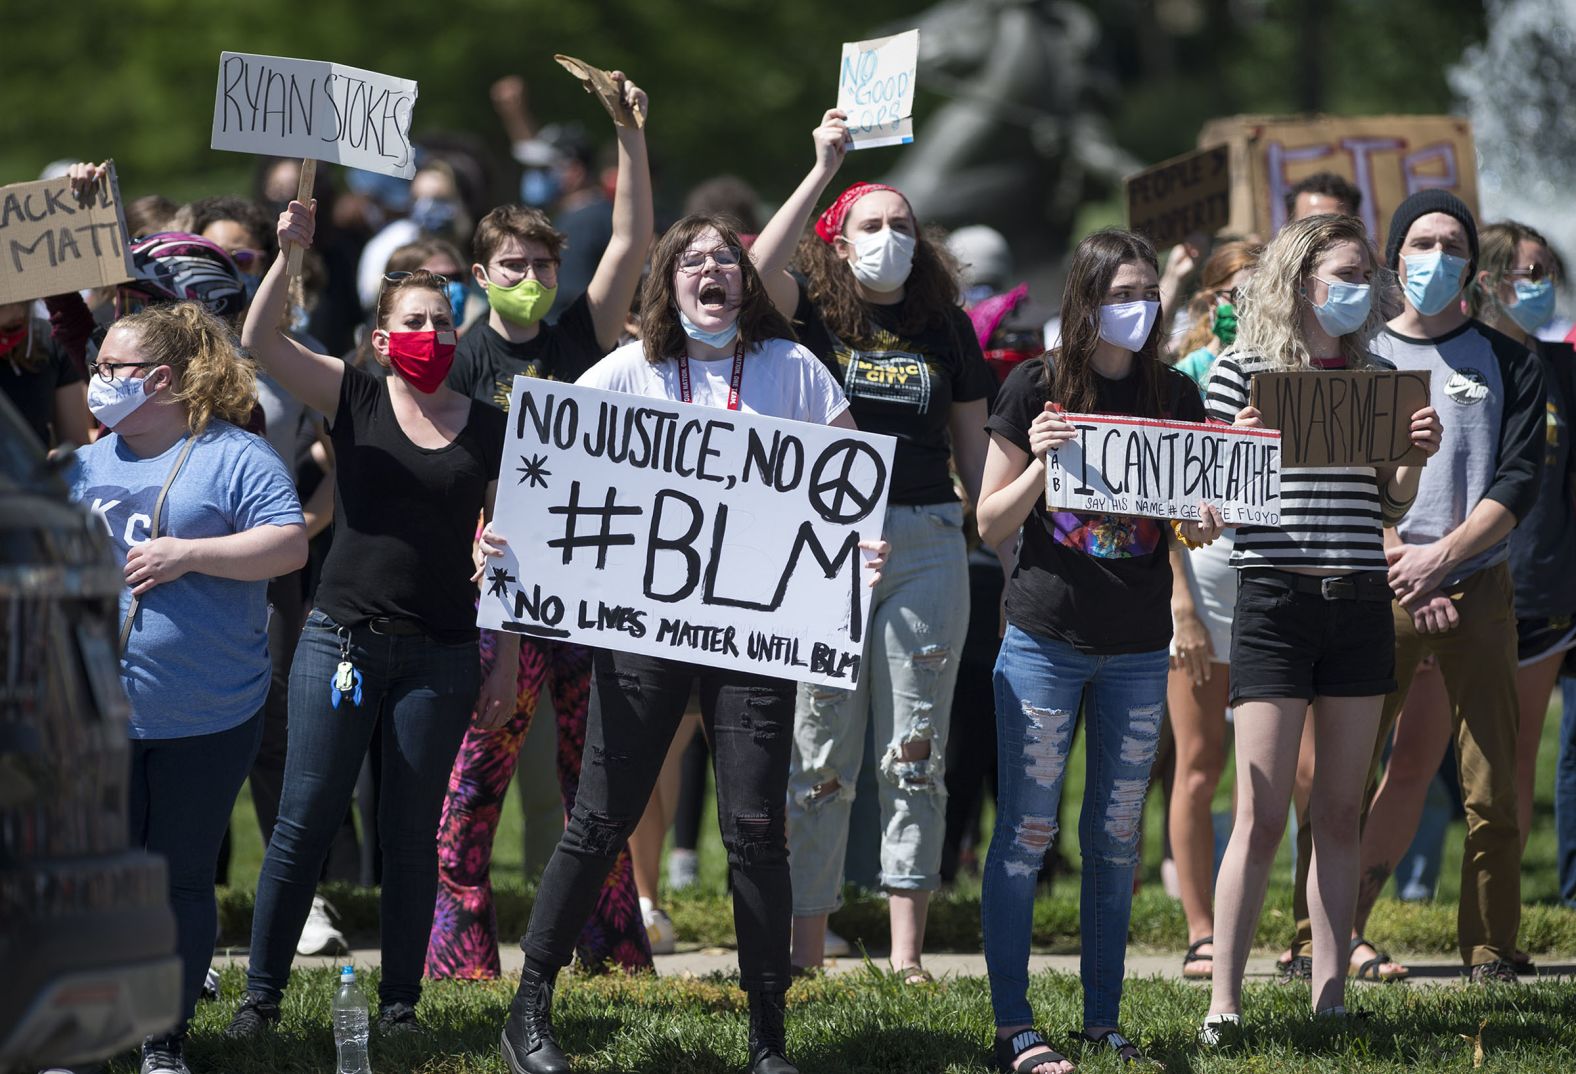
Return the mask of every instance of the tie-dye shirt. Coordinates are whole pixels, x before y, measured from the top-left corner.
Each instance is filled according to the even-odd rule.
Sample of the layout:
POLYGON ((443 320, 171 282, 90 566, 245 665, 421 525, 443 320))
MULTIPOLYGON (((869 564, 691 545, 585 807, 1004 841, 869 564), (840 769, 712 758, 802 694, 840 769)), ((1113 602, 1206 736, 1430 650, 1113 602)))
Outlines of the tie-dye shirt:
MULTIPOLYGON (((1018 567, 1008 585, 1006 607, 1007 620, 1026 632, 1058 639, 1082 651, 1097 654, 1136 653, 1168 648, 1171 636, 1169 542, 1170 527, 1165 521, 1146 517, 1049 510, 1041 496, 1024 524, 1018 567)), ((1028 453, 1030 424, 1048 400, 1044 359, 1032 359, 1015 368, 1001 388, 986 428, 1028 453)), ((1168 367, 1157 367, 1166 417, 1179 421, 1204 422, 1206 413, 1195 384, 1168 367)), ((1097 413, 1132 414, 1137 410, 1137 375, 1117 381, 1098 378, 1097 413)))

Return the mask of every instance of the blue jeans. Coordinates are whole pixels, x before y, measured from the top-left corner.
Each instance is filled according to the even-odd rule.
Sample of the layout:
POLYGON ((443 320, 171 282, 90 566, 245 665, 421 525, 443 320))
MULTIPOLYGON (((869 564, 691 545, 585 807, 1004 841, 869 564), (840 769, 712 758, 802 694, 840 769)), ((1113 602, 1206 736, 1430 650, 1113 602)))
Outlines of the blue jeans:
POLYGON ((182 1004, 177 1029, 183 1029, 192 1015, 213 954, 217 922, 215 874, 220 848, 237 798, 258 748, 263 723, 260 714, 227 731, 181 738, 131 740, 128 809, 131 845, 164 856, 167 862, 170 905, 176 921, 178 951, 183 965, 182 1004))
POLYGON ((1080 918, 1082 938, 1081 972, 1085 1026, 1117 1026, 1135 870, 1139 860, 1141 816, 1151 768, 1158 748, 1169 661, 1167 650, 1108 656, 1086 654, 1064 643, 1008 626, 994 672, 998 742, 998 810, 983 879, 982 927, 995 1021, 999 1028, 1033 1023, 1027 992, 1034 895, 1040 868, 1057 829, 1057 810, 1084 688, 1090 687, 1086 716, 1086 782, 1079 831, 1082 859, 1080 918))
POLYGON ((282 995, 323 864, 348 806, 374 730, 381 727, 384 772, 378 810, 378 835, 383 861, 381 900, 382 976, 379 991, 381 1003, 416 1003, 434 913, 437 879, 436 835, 450 772, 481 688, 477 642, 443 643, 424 636, 380 636, 361 626, 349 631, 351 660, 363 676, 361 705, 344 698, 336 710, 330 702, 330 682, 342 655, 337 625, 318 609, 309 615, 296 650, 289 685, 289 733, 279 816, 262 865, 256 897, 247 988, 277 1002, 282 995))
POLYGON ((1561 682, 1562 712, 1555 789, 1555 800, 1560 898, 1567 907, 1576 910, 1576 678, 1563 678, 1561 682))

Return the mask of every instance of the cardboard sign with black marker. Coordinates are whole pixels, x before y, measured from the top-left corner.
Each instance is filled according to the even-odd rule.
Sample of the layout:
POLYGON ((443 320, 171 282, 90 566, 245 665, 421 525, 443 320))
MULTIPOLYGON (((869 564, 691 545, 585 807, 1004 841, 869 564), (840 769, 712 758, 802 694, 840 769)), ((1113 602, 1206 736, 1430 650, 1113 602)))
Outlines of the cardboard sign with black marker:
POLYGON ((1291 467, 1424 465, 1428 456, 1410 443, 1411 416, 1430 404, 1430 374, 1425 371, 1361 370, 1357 371, 1295 371, 1254 374, 1250 394, 1251 404, 1260 411, 1265 427, 1282 430, 1282 466, 1291 467))

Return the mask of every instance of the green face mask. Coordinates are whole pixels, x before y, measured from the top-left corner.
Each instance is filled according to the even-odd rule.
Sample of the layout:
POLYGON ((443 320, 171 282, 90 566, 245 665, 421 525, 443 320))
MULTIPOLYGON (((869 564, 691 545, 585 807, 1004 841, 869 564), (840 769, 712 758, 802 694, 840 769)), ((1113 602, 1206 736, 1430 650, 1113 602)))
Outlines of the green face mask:
POLYGON ((486 291, 489 305, 504 319, 521 326, 529 326, 540 321, 552 306, 557 293, 557 288, 544 288, 536 279, 525 277, 512 287, 504 287, 489 281, 486 291))
POLYGON ((1212 332, 1223 346, 1229 346, 1234 342, 1237 332, 1237 316, 1233 305, 1225 303, 1217 306, 1214 311, 1212 322, 1212 332))

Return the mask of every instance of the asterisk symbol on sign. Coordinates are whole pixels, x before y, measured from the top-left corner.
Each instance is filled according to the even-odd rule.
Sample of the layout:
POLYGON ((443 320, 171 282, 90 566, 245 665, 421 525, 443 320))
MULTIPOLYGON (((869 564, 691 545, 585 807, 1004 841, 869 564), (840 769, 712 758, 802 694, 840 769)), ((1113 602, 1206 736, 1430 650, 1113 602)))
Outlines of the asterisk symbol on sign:
POLYGON ((493 567, 490 574, 489 595, 496 595, 507 596, 507 585, 519 581, 503 567, 493 567))
POLYGON ((530 482, 530 487, 549 487, 545 477, 551 476, 551 471, 544 468, 547 461, 546 456, 533 456, 528 459, 524 455, 520 456, 522 465, 516 468, 522 475, 518 483, 530 482))

